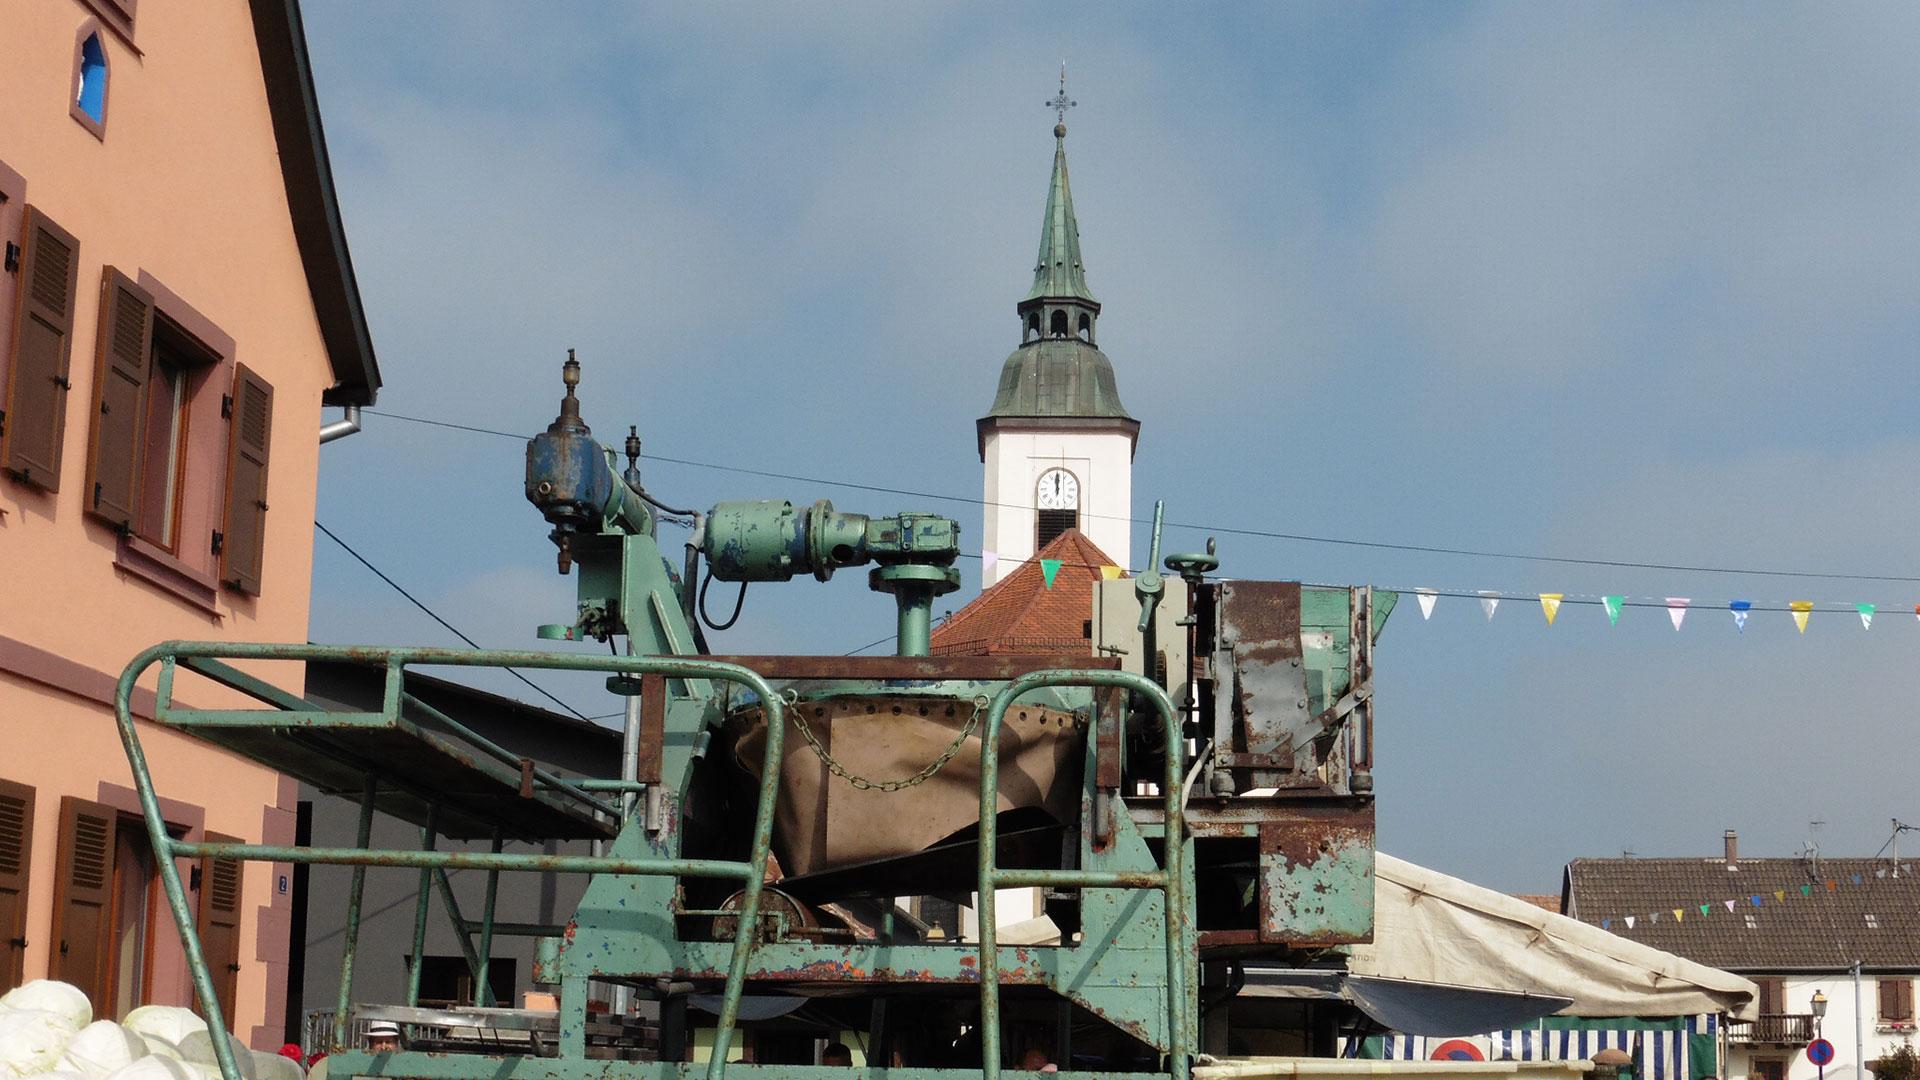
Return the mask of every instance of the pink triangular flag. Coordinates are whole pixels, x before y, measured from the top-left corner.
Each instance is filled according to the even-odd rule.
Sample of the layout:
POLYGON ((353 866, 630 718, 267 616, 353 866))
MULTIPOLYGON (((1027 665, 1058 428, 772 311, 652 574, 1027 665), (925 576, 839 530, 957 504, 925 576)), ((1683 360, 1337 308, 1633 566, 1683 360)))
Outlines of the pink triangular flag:
POLYGON ((1423 588, 1415 590, 1419 607, 1422 613, 1423 621, 1429 620, 1437 601, 1437 591, 1430 589, 1423 588))
POLYGON ((1722 901, 1729 912, 1733 912, 1736 901, 1732 899, 1722 901))
POLYGON ((1680 630, 1690 603, 1690 598, 1672 597, 1666 597, 1666 603, 1673 626, 1676 631, 1680 630))

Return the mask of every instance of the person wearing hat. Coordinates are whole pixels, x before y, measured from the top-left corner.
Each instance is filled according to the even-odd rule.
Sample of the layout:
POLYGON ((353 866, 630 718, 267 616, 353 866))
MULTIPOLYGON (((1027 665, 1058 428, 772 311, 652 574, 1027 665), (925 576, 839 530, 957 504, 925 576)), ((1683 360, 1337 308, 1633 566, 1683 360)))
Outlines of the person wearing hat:
POLYGON ((399 1051, 400 1047, 400 1030, 397 1024, 387 1021, 373 1021, 366 1029, 367 1050, 375 1054, 399 1051))

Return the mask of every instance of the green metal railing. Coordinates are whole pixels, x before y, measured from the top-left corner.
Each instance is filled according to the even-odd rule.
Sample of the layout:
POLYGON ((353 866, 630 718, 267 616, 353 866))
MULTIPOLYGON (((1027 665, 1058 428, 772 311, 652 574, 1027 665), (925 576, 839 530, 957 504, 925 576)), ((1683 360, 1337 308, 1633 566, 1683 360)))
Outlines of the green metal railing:
POLYGON ((1016 679, 993 698, 982 729, 978 872, 978 902, 982 1067, 985 1080, 998 1080, 1001 1069, 1001 1039, 995 890, 1000 887, 1042 887, 1158 889, 1163 892, 1167 951, 1168 1058, 1175 1080, 1189 1080, 1191 1059, 1187 1019, 1186 966, 1193 953, 1192 925, 1186 911, 1184 807, 1181 800, 1183 742, 1177 712, 1162 687, 1139 674, 1108 670, 1055 670, 1034 672, 1016 679), (1113 871, 1050 869, 1002 869, 996 866, 997 838, 998 744, 1005 712, 1018 698, 1037 689, 1060 686, 1119 687, 1151 701, 1162 720, 1165 738, 1165 768, 1162 783, 1165 823, 1161 869, 1147 871, 1113 871))
MULTIPOLYGON (((434 876, 448 902, 447 869, 700 877, 740 880, 742 899, 708 1080, 722 1080, 748 968, 769 852, 785 728, 781 698, 759 674, 739 665, 693 658, 648 656, 585 656, 542 652, 230 643, 193 643, 172 641, 144 650, 123 670, 116 691, 116 717, 169 905, 179 930, 202 1013, 211 1030, 228 1030, 175 858, 182 857, 251 861, 346 865, 355 867, 346 920, 340 1007, 336 1015, 336 1037, 343 1040, 367 866, 414 867, 434 876), (160 664, 155 713, 165 723, 172 714, 175 667, 183 666, 274 707, 280 723, 322 722, 327 711, 220 661, 225 660, 326 661, 384 665, 386 672, 383 715, 397 718, 403 704, 417 706, 401 689, 401 675, 406 665, 539 668, 709 679, 737 683, 761 697, 768 729, 749 861, 469 852, 367 850, 378 787, 375 775, 368 775, 362 796, 356 849, 176 841, 168 833, 131 707, 134 690, 149 668, 160 664)), ((256 726, 275 712, 260 710, 196 711, 197 718, 234 726, 256 726)), ((490 756, 519 760, 451 718, 435 712, 432 719, 490 756)), ((558 776, 536 772, 545 787, 569 793, 587 805, 613 814, 614 808, 558 776)), ((224 1080, 242 1080, 228 1040, 214 1039, 214 1051, 224 1080)), ((459 923, 457 907, 448 913, 459 923)))
MULTIPOLYGON (((170 907, 180 932, 197 996, 210 1029, 226 1030, 217 994, 175 859, 181 857, 351 866, 353 871, 346 916, 340 988, 333 1029, 336 1047, 346 1041, 366 870, 370 866, 417 869, 421 876, 414 929, 414 956, 422 952, 430 892, 437 889, 481 989, 494 932, 520 933, 492 924, 499 873, 520 871, 732 879, 741 882, 742 894, 722 1004, 707 1069, 708 1080, 723 1080, 757 932, 784 746, 786 704, 761 675, 740 664, 676 656, 604 656, 515 651, 167 642, 140 653, 121 674, 116 697, 117 720, 170 907), (428 801, 420 850, 370 850, 372 817, 381 788, 379 774, 365 776, 353 849, 176 840, 168 832, 130 707, 136 685, 158 663, 156 718, 184 729, 263 727, 301 728, 356 722, 393 724, 408 710, 428 717, 441 731, 418 731, 418 736, 466 759, 462 743, 503 764, 525 768, 519 758, 403 691, 407 665, 538 668, 728 681, 754 692, 764 705, 767 731, 749 860, 504 853, 497 830, 487 852, 434 850, 439 803, 428 801), (385 668, 382 712, 340 716, 235 668, 225 660, 348 662, 385 668), (174 675, 182 667, 266 703, 271 709, 183 710, 173 704, 174 675), (488 878, 480 922, 466 921, 456 903, 446 872, 459 869, 484 870, 488 878)), ((1183 744, 1178 713, 1162 688, 1143 676, 1115 670, 1037 671, 1009 682, 990 702, 981 732, 978 904, 982 1068, 985 1080, 998 1080, 1001 1070, 999 963, 994 892, 997 888, 1042 886, 1159 890, 1164 899, 1168 1059, 1174 1080, 1189 1080, 1193 1045, 1187 988, 1194 936, 1188 906, 1184 814, 1181 801, 1183 744), (1139 870, 1003 869, 996 866, 999 742, 1006 712, 1019 698, 1037 689, 1068 686, 1120 688, 1152 704, 1165 730, 1164 835, 1160 868, 1139 870)), ((622 810, 597 794, 634 792, 634 780, 570 780, 536 768, 526 775, 538 789, 617 820, 622 810)), ((241 1080, 226 1040, 214 1040, 223 1080, 241 1080)), ((409 1005, 417 1002, 419 966, 409 975, 409 1005)))

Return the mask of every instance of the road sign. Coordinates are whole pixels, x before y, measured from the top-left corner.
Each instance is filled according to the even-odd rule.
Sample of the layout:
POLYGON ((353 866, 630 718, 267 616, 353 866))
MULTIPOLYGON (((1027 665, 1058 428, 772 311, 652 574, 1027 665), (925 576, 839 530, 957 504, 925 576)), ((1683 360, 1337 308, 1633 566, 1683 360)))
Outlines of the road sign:
POLYGON ((1430 1054, 1430 1060, 1441 1061, 1484 1061, 1484 1056, 1475 1044, 1463 1039, 1451 1039, 1436 1046, 1430 1054))
POLYGON ((1806 1047, 1806 1054, 1809 1061, 1819 1066, 1823 1067, 1833 1061, 1835 1054, 1833 1045, 1822 1037, 1813 1041, 1806 1047))

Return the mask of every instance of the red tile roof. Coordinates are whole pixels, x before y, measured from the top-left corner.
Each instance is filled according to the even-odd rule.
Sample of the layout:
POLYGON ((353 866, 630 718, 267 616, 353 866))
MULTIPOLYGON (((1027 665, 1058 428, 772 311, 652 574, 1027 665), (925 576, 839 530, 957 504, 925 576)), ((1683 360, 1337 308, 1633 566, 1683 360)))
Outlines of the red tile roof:
POLYGON ((1102 579, 1102 568, 1115 562, 1077 529, 1068 530, 934 629, 931 638, 932 655, 1067 654, 1091 655, 1092 649, 1086 632, 1092 609, 1093 583, 1102 579), (1042 558, 1061 560, 1052 588, 1046 586, 1042 558))
POLYGON ((1557 894, 1512 893, 1510 896, 1556 914, 1561 914, 1561 897, 1557 894))

